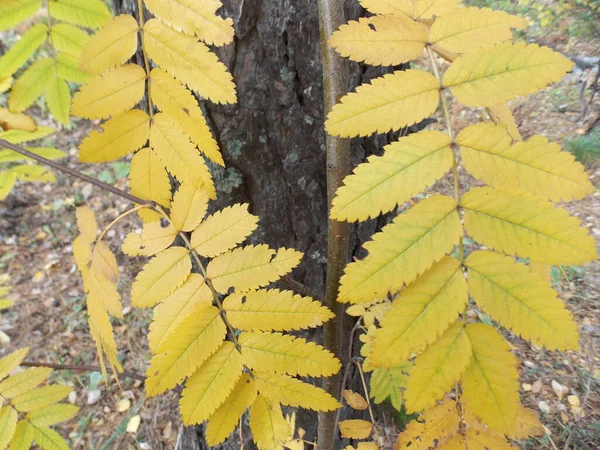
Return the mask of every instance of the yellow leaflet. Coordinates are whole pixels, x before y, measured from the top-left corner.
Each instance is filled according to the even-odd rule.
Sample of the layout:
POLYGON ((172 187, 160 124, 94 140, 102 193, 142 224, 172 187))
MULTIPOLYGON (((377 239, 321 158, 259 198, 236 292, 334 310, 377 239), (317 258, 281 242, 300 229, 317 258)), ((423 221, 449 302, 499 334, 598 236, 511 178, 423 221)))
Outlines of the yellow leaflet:
POLYGON ((499 333, 492 327, 482 324, 470 324, 466 326, 466 331, 472 346, 473 356, 471 363, 463 375, 461 383, 463 399, 470 410, 494 431, 504 434, 511 434, 515 426, 519 402, 519 390, 517 363, 516 359, 509 351, 509 345, 499 333))
POLYGON ((519 141, 523 139, 522 138, 517 124, 514 116, 507 104, 503 103, 495 105, 486 108, 489 114, 491 119, 497 124, 506 126, 507 131, 513 140, 519 141))
POLYGON ((371 12, 376 14, 403 13, 416 19, 419 18, 425 19, 434 16, 438 16, 453 10, 457 7, 460 0, 359 0, 362 6, 371 12))
POLYGON ((66 404, 55 404, 27 414, 27 417, 34 426, 39 427, 50 426, 69 420, 74 417, 79 409, 78 406, 66 404))
POLYGON ((404 395, 408 412, 417 412, 431 407, 449 391, 454 387, 469 364, 471 359, 471 345, 467 336, 462 322, 455 322, 444 334, 416 358, 414 365, 410 372, 404 395))
POLYGON ((436 406, 426 411, 420 416, 419 421, 415 420, 411 421, 403 432, 398 437, 395 447, 396 450, 410 449, 413 450, 427 450, 434 445, 436 440, 440 445, 444 443, 459 431, 460 418, 455 401, 448 398, 446 398, 441 405, 436 406))
POLYGON ((106 242, 100 241, 95 246, 92 253, 91 264, 91 268, 95 270, 100 275, 115 284, 119 282, 119 271, 116 259, 106 242))
POLYGON ((543 280, 548 283, 552 283, 552 266, 547 264, 533 261, 530 261, 529 266, 529 272, 537 275, 537 277, 543 280))
POLYGON ((437 18, 431 28, 429 35, 429 42, 447 51, 459 53, 465 53, 475 48, 512 39, 512 28, 523 29, 527 23, 525 19, 510 15, 502 11, 498 11, 487 8, 461 8, 437 18))
POLYGON ((502 191, 488 187, 473 189, 462 198, 462 205, 465 211, 465 229, 474 239, 490 248, 554 265, 565 264, 569 265, 586 263, 597 258, 594 240, 585 228, 581 227, 578 219, 570 216, 566 210, 555 208, 552 203, 521 194, 502 191))
POLYGON ((153 306, 169 295, 182 284, 189 276, 191 269, 191 263, 189 251, 183 247, 172 247, 163 251, 157 255, 145 265, 142 271, 138 273, 135 280, 132 285, 131 296, 132 304, 136 307, 140 307, 145 308, 153 306))
POLYGON ((82 206, 77 208, 76 213, 76 219, 78 228, 85 242, 90 244, 94 242, 96 239, 98 228, 94 212, 90 207, 86 206, 82 206))
POLYGON ((50 135, 56 132, 56 129, 49 127, 42 126, 38 126, 35 132, 30 132, 19 130, 12 130, 8 131, 0 132, 0 138, 9 142, 15 144, 41 139, 50 135))
POLYGON ((487 430, 470 428, 465 432, 464 439, 466 445, 462 448, 467 448, 470 450, 485 450, 489 449, 500 450, 509 450, 513 449, 517 450, 519 448, 512 445, 504 438, 487 430))
POLYGON ((237 204, 225 208, 206 218, 192 234, 191 241, 192 247, 201 255, 207 257, 214 257, 232 249, 245 240, 258 226, 258 217, 253 215, 248 212, 249 204, 237 204))
POLYGON ((526 439, 532 436, 539 436, 544 434, 544 429, 540 422, 536 413, 532 410, 520 405, 518 410, 515 429, 511 435, 512 439, 526 439))
POLYGON ((455 61, 445 73, 443 81, 444 86, 449 88, 459 101, 468 106, 492 106, 519 96, 533 93, 560 79, 572 68, 573 64, 570 60, 546 47, 540 47, 536 44, 531 44, 506 42, 495 45, 483 47, 467 53, 455 61))
POLYGON ((232 294, 224 300, 223 306, 226 311, 229 322, 237 329, 252 331, 286 331, 317 327, 334 317, 333 313, 319 302, 307 297, 296 295, 290 291, 273 290, 259 290, 232 294))
POLYGON ((26 347, 15 351, 0 359, 0 380, 4 378, 14 370, 18 367, 25 358, 29 350, 29 347, 26 347))
MULTIPOLYGON (((63 152, 54 148, 35 148, 27 147, 26 149, 34 154, 39 155, 48 159, 54 160, 59 159, 67 155, 63 152)), ((11 150, 0 150, 0 162, 7 162, 26 161, 31 159, 11 150)))
POLYGON ((392 367, 409 358, 412 353, 418 353, 424 350, 426 346, 436 340, 457 317, 463 311, 468 299, 468 290, 460 262, 454 258, 446 256, 408 286, 393 303, 381 323, 381 327, 377 330, 369 358, 370 364, 374 367, 392 367))
POLYGON ((206 427, 206 438, 208 445, 215 446, 225 440, 238 424, 240 416, 252 405, 257 395, 257 390, 254 382, 249 373, 244 373, 238 381, 228 398, 225 401, 210 418, 206 427))
POLYGON ((11 167, 10 171, 16 174, 19 179, 25 181, 32 181, 51 182, 56 181, 54 175, 45 167, 36 165, 28 164, 24 164, 12 167, 11 167))
POLYGON ((562 152, 558 144, 548 142, 545 137, 535 136, 527 141, 518 142, 511 146, 511 140, 504 126, 487 123, 482 123, 465 128, 457 137, 456 141, 461 147, 462 160, 466 169, 477 178, 495 187, 515 189, 554 201, 565 201, 582 198, 596 190, 587 175, 583 166, 577 162, 571 153, 562 152))
POLYGON ((104 305, 94 296, 88 296, 87 302, 88 316, 88 321, 91 333, 96 345, 99 359, 103 374, 107 376, 104 362, 103 353, 105 353, 112 369, 119 372, 122 370, 117 358, 117 347, 110 320, 104 305))
POLYGON ((187 381, 180 402, 180 409, 185 425, 199 424, 210 418, 213 414, 225 401, 235 386, 243 371, 242 357, 232 342, 226 341, 216 353, 203 363, 187 381))
POLYGON ((253 372, 257 388, 268 400, 275 404, 279 404, 296 407, 300 407, 317 411, 331 411, 339 408, 343 405, 322 389, 286 375, 259 371, 253 372))
POLYGON ((150 12, 176 29, 180 29, 188 34, 195 35, 201 40, 205 41, 209 45, 221 46, 232 42, 234 35, 233 22, 231 18, 222 18, 216 15, 216 11, 222 7, 221 1, 199 2, 195 0, 145 0, 145 4, 150 12))
POLYGON ((171 200, 171 186, 169 178, 164 166, 154 151, 149 148, 143 148, 136 153, 132 159, 129 177, 129 183, 132 194, 141 198, 154 201, 162 206, 169 207, 171 200))
POLYGON ((205 187, 202 183, 198 184, 188 181, 181 184, 174 196, 169 215, 175 228, 179 231, 189 232, 195 229, 205 216, 208 207, 209 195, 205 187))
POLYGON ((439 83, 432 74, 418 70, 408 70, 395 72, 372 80, 371 84, 365 84, 357 88, 355 93, 345 95, 327 116, 326 129, 329 134, 344 137, 368 136, 373 133, 384 133, 402 128, 418 122, 432 114, 437 109, 439 102, 439 83))
POLYGON ((11 403, 19 412, 32 412, 58 402, 67 397, 72 390, 70 386, 50 385, 28 391, 13 398, 11 403))
POLYGON ((146 82, 146 73, 140 66, 133 64, 128 64, 96 76, 80 89, 73 99, 73 115, 89 119, 103 119, 116 116, 132 108, 140 102, 144 97, 146 82))
POLYGON ((4 171, 6 172, 0 172, 0 200, 3 200, 9 195, 17 180, 17 174, 13 172, 4 171))
POLYGON ((48 8, 50 15, 57 19, 92 29, 98 28, 106 23, 110 19, 111 14, 108 8, 102 0, 86 0, 84 3, 79 0, 57 0, 49 3, 48 8))
POLYGON ((84 139, 80 146, 80 160, 83 162, 95 163, 113 161, 141 148, 148 140, 150 134, 149 127, 150 117, 143 111, 135 109, 126 112, 105 122, 103 126, 103 132, 93 131, 84 139))
POLYGON ((222 343, 226 333, 226 327, 217 309, 211 305, 196 311, 191 315, 185 318, 163 341, 150 361, 150 366, 147 371, 146 389, 148 396, 154 396, 172 388, 186 377, 192 375, 199 366, 218 350, 222 343))
POLYGON ((124 14, 114 18, 109 22, 90 39, 82 51, 79 66, 82 71, 92 74, 99 74, 109 69, 123 64, 134 55, 137 49, 137 33, 139 30, 139 26, 136 20, 130 15, 124 14))
POLYGON ((163 300, 154 310, 153 320, 149 328, 148 340, 150 349, 155 352, 162 343, 165 338, 186 318, 194 314, 197 310, 202 309, 212 304, 213 298, 212 293, 204 281, 204 279, 201 275, 193 273, 189 277, 185 282, 168 297, 163 300))
POLYGON ((26 19, 34 15, 42 6, 42 0, 3 0, 0 4, 0 32, 14 27, 26 19))
POLYGON ((427 41, 427 28, 423 25, 402 14, 396 15, 375 16, 368 18, 361 18, 357 21, 351 21, 347 24, 343 25, 332 36, 329 42, 339 54, 352 60, 372 65, 397 65, 417 58, 422 52, 427 41))
POLYGON ((153 116, 153 121, 150 133, 150 142, 151 146, 169 172, 176 177, 179 181, 183 181, 195 182, 202 181, 205 185, 211 197, 215 197, 214 183, 204 160, 199 153, 197 149, 190 141, 188 136, 183 133, 179 126, 163 113, 159 113, 153 116))
POLYGON ((9 377, 0 383, 0 395, 5 398, 9 399, 26 392, 38 386, 38 385, 46 380, 52 371, 52 369, 46 368, 31 368, 9 377))
POLYGON ((78 67, 78 58, 65 53, 59 53, 55 59, 57 75, 65 80, 75 83, 80 84, 88 82, 92 77, 92 76, 81 71, 78 67))
POLYGON ((60 434, 50 428, 34 426, 34 437, 37 444, 42 448, 46 450, 69 450, 69 444, 62 438, 60 434))
POLYGON ((141 235, 133 231, 128 234, 122 245, 122 252, 130 256, 152 256, 162 251, 167 248, 172 244, 178 233, 171 223, 164 226, 161 221, 144 223, 141 235))
POLYGON ((8 444, 11 440, 15 432, 16 427, 18 418, 17 412, 9 405, 8 405, 0 409, 0 448, 4 449, 7 448, 8 444))
POLYGON ((405 387, 408 376, 404 373, 413 365, 409 362, 404 362, 396 367, 388 368, 377 368, 373 370, 370 382, 370 395, 378 405, 389 398, 393 406, 396 410, 400 411, 404 402, 401 388, 405 387))
POLYGON ((235 86, 231 75, 227 70, 226 66, 220 62, 215 54, 205 45, 199 42, 195 38, 176 31, 156 19, 151 19, 145 24, 143 29, 147 53, 155 63, 189 86, 192 90, 196 91, 202 96, 216 103, 236 103, 236 98, 235 86))
POLYGON ((79 56, 83 48, 87 43, 90 38, 88 34, 79 28, 67 23, 60 23, 53 25, 50 31, 50 37, 53 47, 57 50, 79 58, 79 56))
POLYGON ((44 42, 48 34, 48 27, 44 24, 37 24, 28 29, 22 36, 20 40, 7 51, 0 59, 0 77, 10 77, 24 64, 44 42))
POLYGON ((97 302, 108 314, 118 318, 123 318, 122 307, 120 300, 120 294, 118 293, 116 285, 102 276, 93 267, 85 273, 85 284, 89 290, 88 302, 97 302))
POLYGON ((452 249, 461 240, 462 230, 454 199, 444 196, 436 195, 422 201, 407 212, 396 217, 393 222, 374 235, 373 240, 365 244, 364 248, 370 253, 362 260, 347 265, 341 283, 338 301, 345 303, 363 303, 382 298, 389 292, 395 292, 401 289, 404 283, 410 283, 452 249))
POLYGON ((221 293, 227 292, 233 286, 238 292, 268 285, 288 273, 299 264, 303 254, 293 249, 280 248, 276 251, 263 244, 262 245, 239 248, 214 258, 207 266, 207 276, 211 279, 216 290, 221 293))
POLYGON ((364 220, 389 211, 408 200, 442 177, 452 166, 453 157, 449 135, 436 131, 422 131, 387 145, 383 156, 370 156, 367 162, 361 164, 355 169, 353 174, 344 178, 344 186, 339 188, 333 201, 331 216, 338 220, 364 220))
POLYGON ((242 348, 242 354, 245 365, 252 369, 292 375, 309 376, 329 376, 337 373, 340 367, 340 363, 333 354, 322 347, 306 340, 279 333, 244 332, 240 335, 238 340, 242 348))
POLYGON ((151 93, 153 103, 172 120, 178 124, 191 140, 209 159, 223 167, 224 161, 196 99, 188 89, 164 70, 157 68, 152 70, 151 75, 152 88, 151 93))
POLYGON ((12 77, 0 77, 0 93, 3 93, 10 89, 14 80, 13 79, 12 77))
POLYGON ((46 89, 46 87, 52 77, 55 70, 55 64, 52 59, 46 58, 36 61, 21 75, 12 88, 9 100, 9 109, 14 112, 21 112, 25 110, 39 98, 46 89))
POLYGON ((503 326, 512 330, 521 337, 531 341, 539 346, 544 346, 550 350, 575 350, 579 348, 577 326, 572 316, 549 283, 531 273, 526 265, 515 262, 512 258, 488 251, 478 251, 470 255, 465 263, 469 270, 468 282, 471 295, 480 308, 503 326))
POLYGON ((365 439, 369 437, 371 433, 372 429, 372 423, 364 420, 352 419, 341 421, 339 424, 340 433, 343 438, 354 439, 365 439))
POLYGON ((34 428, 32 424, 25 419, 21 419, 17 424, 9 449, 12 450, 29 450, 32 444, 34 437, 34 428))
POLYGON ((284 417, 278 404, 274 404, 268 400, 262 395, 258 395, 251 408, 250 413, 250 427, 254 441, 260 450, 275 449, 282 448, 282 444, 288 441, 292 436, 293 431, 284 417))
POLYGON ((22 130, 32 132, 37 129, 37 125, 34 119, 22 113, 11 113, 8 109, 4 108, 0 108, 0 128, 4 130, 22 130))

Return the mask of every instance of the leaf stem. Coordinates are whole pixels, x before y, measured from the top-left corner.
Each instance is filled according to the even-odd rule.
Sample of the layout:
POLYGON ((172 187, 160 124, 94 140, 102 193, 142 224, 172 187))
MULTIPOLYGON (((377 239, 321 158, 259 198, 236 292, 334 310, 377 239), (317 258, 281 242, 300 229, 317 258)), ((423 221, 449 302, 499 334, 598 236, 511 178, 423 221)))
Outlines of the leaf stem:
POLYGON ((115 225, 121 220, 129 215, 134 213, 142 209, 147 208, 152 208, 148 205, 139 205, 134 208, 128 210, 120 215, 109 224, 101 233, 97 240, 98 242, 102 240, 106 233, 115 225))

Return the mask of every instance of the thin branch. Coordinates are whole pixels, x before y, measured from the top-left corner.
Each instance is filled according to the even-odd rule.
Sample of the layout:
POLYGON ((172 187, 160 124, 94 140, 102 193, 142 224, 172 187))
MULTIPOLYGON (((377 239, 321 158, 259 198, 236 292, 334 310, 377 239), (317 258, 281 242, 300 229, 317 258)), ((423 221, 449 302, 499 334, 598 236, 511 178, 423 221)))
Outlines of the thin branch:
POLYGON ((310 298, 321 300, 320 296, 314 292, 307 286, 291 278, 291 277, 287 275, 280 278, 279 283, 285 286, 299 294, 306 297, 312 297, 310 298))
POLYGON ((18 153, 66 174, 70 175, 83 181, 94 185, 104 190, 112 193, 134 203, 145 205, 152 206, 153 202, 145 200, 121 190, 111 185, 72 169, 45 158, 29 151, 17 145, 11 143, 5 140, 0 139, 0 147, 5 147, 18 153))
MULTIPOLYGON (((79 365, 68 365, 49 363, 42 363, 27 361, 20 363, 21 366, 28 367, 43 367, 50 368, 56 370, 70 370, 79 371, 98 372, 102 372, 101 368, 97 366, 79 365)), ((133 372, 124 371, 118 374, 125 377, 138 380, 144 382, 146 381, 146 377, 133 372)))

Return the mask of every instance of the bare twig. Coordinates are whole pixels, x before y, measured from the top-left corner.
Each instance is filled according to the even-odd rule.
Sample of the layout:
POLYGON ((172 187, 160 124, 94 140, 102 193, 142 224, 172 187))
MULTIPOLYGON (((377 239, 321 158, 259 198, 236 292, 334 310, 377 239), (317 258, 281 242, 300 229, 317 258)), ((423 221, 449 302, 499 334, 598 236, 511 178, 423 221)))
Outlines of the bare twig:
POLYGON ((297 281, 286 275, 279 279, 279 283, 286 286, 290 289, 303 296, 309 297, 320 300, 321 298, 307 286, 297 281))
MULTIPOLYGON (((79 371, 98 372, 102 372, 101 368, 97 366, 79 365, 68 365, 49 363, 42 363, 27 361, 20 363, 21 366, 26 367, 43 367, 50 368, 56 370, 70 370, 79 371)), ((147 378, 137 373, 125 371, 118 374, 128 378, 135 379, 144 382, 147 378)))

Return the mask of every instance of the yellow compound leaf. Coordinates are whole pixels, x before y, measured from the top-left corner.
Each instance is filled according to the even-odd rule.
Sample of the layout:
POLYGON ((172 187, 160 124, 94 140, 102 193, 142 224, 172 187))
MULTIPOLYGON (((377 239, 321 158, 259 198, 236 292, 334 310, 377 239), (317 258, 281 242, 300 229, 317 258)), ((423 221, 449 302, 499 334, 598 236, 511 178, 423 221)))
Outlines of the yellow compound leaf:
POLYGON ((122 252, 130 256, 153 256, 169 247, 175 239, 178 233, 172 224, 163 225, 161 221, 145 223, 141 234, 138 234, 134 231, 129 233, 122 244, 122 252))
POLYGON ((147 113, 138 109, 134 109, 126 112, 105 122, 103 126, 103 132, 93 131, 84 139, 80 146, 80 158, 81 162, 95 163, 113 161, 141 148, 148 140, 150 133, 149 129, 150 119, 147 113))
POLYGON ((93 76, 83 72, 78 67, 78 58, 65 53, 59 53, 55 59, 56 65, 56 69, 58 76, 64 79, 64 80, 79 84, 87 83, 93 76))
POLYGON ((104 119, 121 114, 137 105, 144 97, 146 82, 146 73, 140 66, 133 64, 127 64, 95 77, 82 87, 73 100, 73 115, 89 119, 104 119))
POLYGON ((191 238, 191 243, 194 250, 204 257, 214 257, 232 249, 245 240, 258 227, 258 217, 253 215, 248 212, 249 204, 238 204, 225 208, 206 218, 193 232, 191 238))
POLYGON ((209 159, 223 167, 224 161, 196 99, 188 89, 164 70, 157 68, 152 70, 150 75, 152 84, 151 96, 154 104, 172 120, 178 124, 191 140, 209 159))
POLYGON ((37 24, 28 29, 22 36, 20 40, 7 51, 0 59, 0 77, 10 77, 25 63, 46 40, 48 33, 48 27, 44 24, 37 24))
POLYGON ((107 373, 104 361, 104 354, 105 354, 113 371, 121 371, 121 367, 117 358, 117 347, 110 320, 105 306, 97 296, 89 295, 87 300, 88 320, 91 333, 96 345, 101 368, 105 378, 107 373))
POLYGON ((180 29, 188 34, 195 35, 201 40, 210 45, 221 46, 232 42, 234 35, 233 22, 231 18, 223 18, 216 15, 216 11, 222 7, 221 1, 215 0, 200 2, 193 0, 145 0, 145 3, 150 12, 165 22, 177 29, 180 29))
POLYGON ((355 169, 353 174, 344 178, 344 185, 338 189, 332 205, 331 215, 334 219, 351 221, 358 220, 363 221, 389 211, 408 200, 442 177, 452 166, 453 157, 449 135, 436 131, 423 131, 403 138, 384 147, 385 152, 383 156, 370 156, 367 162, 361 164, 355 169))
POLYGON ((100 240, 95 246, 92 253, 91 264, 91 268, 95 270, 100 275, 115 284, 119 282, 119 271, 116 258, 106 243, 100 240))
POLYGON ((374 367, 394 367, 410 357, 412 353, 418 353, 422 351, 442 334, 464 309, 468 299, 468 290, 460 262, 452 257, 446 256, 408 286, 393 303, 387 312, 376 333, 369 358, 370 364, 374 367))
POLYGON ((226 327, 221 317, 218 309, 212 306, 207 306, 186 317, 163 341, 157 349, 150 362, 150 366, 147 371, 146 391, 149 396, 154 396, 172 388, 186 377, 192 375, 199 366, 216 352, 221 345, 226 333, 226 327))
POLYGON ((480 308, 493 319, 523 338, 531 341, 539 346, 544 346, 550 350, 577 350, 579 338, 576 325, 572 316, 549 283, 530 273, 526 265, 514 262, 512 258, 488 251, 480 251, 470 254, 465 263, 469 270, 468 282, 471 295, 480 308))
POLYGON ((257 396, 257 389, 253 380, 249 373, 244 373, 238 381, 231 393, 225 401, 210 418, 206 427, 206 436, 207 444, 211 446, 215 446, 224 441, 235 428, 239 421, 240 416, 253 404, 257 396))
POLYGON ((72 390, 72 388, 68 386, 54 385, 50 385, 30 390, 13 398, 11 402, 15 409, 16 409, 20 412, 29 412, 36 411, 50 405, 54 404, 67 397, 72 390))
POLYGON ((34 119, 27 115, 22 113, 11 113, 8 109, 4 108, 0 108, 0 128, 4 130, 21 130, 33 132, 37 129, 37 125, 34 119))
POLYGON ((462 235, 462 229, 454 200, 448 197, 436 195, 424 200, 403 214, 396 217, 392 223, 384 227, 381 232, 375 234, 372 241, 365 243, 364 248, 370 253, 365 258, 347 265, 341 283, 338 301, 345 303, 364 303, 383 297, 389 292, 395 292, 401 289, 404 283, 410 283, 439 260, 458 243, 462 235))
POLYGON ((244 291, 268 285, 288 273, 300 263, 302 253, 292 249, 281 248, 276 251, 271 249, 266 245, 260 245, 239 248, 216 257, 207 266, 207 276, 211 279, 216 290, 221 293, 227 292, 231 287, 235 287, 236 291, 244 291))
POLYGON ((531 44, 506 42, 490 46, 482 47, 467 53, 455 61, 446 72, 443 79, 444 86, 449 88, 459 101, 468 106, 491 106, 515 98, 520 95, 530 94, 544 88, 550 83, 558 81, 572 68, 573 64, 570 60, 546 47, 540 47, 536 44, 531 44))
POLYGON ((55 404, 30 413, 27 416, 28 419, 34 426, 39 427, 50 426, 69 420, 75 416, 79 410, 78 406, 66 404, 55 404))
POLYGON ((505 434, 511 433, 515 426, 519 402, 519 390, 517 363, 515 358, 509 351, 509 345, 504 339, 493 327, 482 324, 470 324, 466 326, 466 331, 472 346, 473 356, 471 363, 464 374, 461 382, 463 398, 471 411, 494 431, 505 434))
POLYGON ((90 207, 86 206, 82 206, 77 208, 76 213, 76 217, 77 225, 81 235, 85 241, 85 242, 90 244, 94 242, 96 239, 98 228, 94 212, 90 207))
POLYGON ((20 76, 13 86, 9 100, 9 109, 14 112, 21 112, 25 110, 39 98, 45 90, 50 79, 54 76, 55 70, 55 64, 53 60, 48 58, 44 58, 36 61, 20 76))
POLYGON ((199 424, 212 416, 225 401, 242 375, 243 368, 242 357, 233 343, 228 341, 223 343, 219 350, 201 365, 192 376, 188 379, 180 401, 180 409, 185 425, 199 424))
POLYGON ((442 336, 417 357, 413 367, 410 371, 405 394, 406 408, 409 413, 420 411, 431 407, 449 391, 454 387, 469 364, 471 359, 471 345, 467 336, 462 322, 455 322, 442 336))
POLYGON ((0 359, 0 380, 5 378, 9 374, 18 367, 25 358, 29 350, 29 347, 26 347, 15 351, 0 359))
POLYGON ((278 403, 283 405, 297 407, 319 411, 331 411, 337 409, 342 406, 329 394, 322 389, 283 374, 278 374, 256 370, 253 374, 255 380, 256 386, 261 394, 274 404, 278 403))
POLYGON ((424 19, 444 14, 454 10, 458 5, 461 0, 360 0, 361 5, 366 9, 375 14, 403 13, 417 19, 419 18, 424 19))
POLYGON ((195 38, 176 31, 156 19, 151 19, 144 26, 144 34, 147 53, 156 64, 161 67, 204 97, 216 103, 236 103, 236 97, 235 86, 231 75, 224 64, 220 62, 215 54, 205 45, 199 42, 195 38))
POLYGON ((182 181, 199 182, 196 180, 201 180, 210 191, 210 197, 215 198, 214 187, 210 173, 203 158, 199 153, 197 149, 190 141, 188 136, 183 133, 179 126, 163 113, 159 113, 153 116, 153 121, 150 133, 150 142, 151 146, 169 172, 182 181))
POLYGON ((206 284, 204 279, 201 275, 192 273, 186 281, 169 296, 162 301, 154 310, 153 322, 150 325, 148 337, 149 345, 150 349, 155 352, 169 334, 186 318, 192 315, 198 310, 211 305, 213 300, 212 292, 206 284))
POLYGON ((350 390, 346 389, 342 393, 343 398, 350 407, 356 410, 366 410, 368 407, 368 403, 363 396, 358 393, 354 392, 350 390))
POLYGON ((69 450, 69 444, 62 438, 60 434, 53 430, 49 428, 43 427, 38 427, 34 426, 34 437, 36 442, 42 449, 47 450, 69 450))
POLYGON ((179 231, 189 232, 195 229, 205 216, 208 207, 209 195, 205 188, 202 184, 197 185, 192 182, 183 182, 180 186, 173 199, 170 212, 170 217, 175 228, 179 231))
POLYGON ((98 28, 105 24, 110 19, 111 14, 105 3, 101 0, 86 0, 84 3, 79 0, 57 0, 49 3, 48 8, 50 15, 57 19, 92 29, 98 28))
POLYGON ((32 444, 34 437, 34 428, 32 424, 26 419, 21 419, 17 424, 9 449, 12 450, 29 450, 32 444))
POLYGON ((333 354, 322 347, 306 340, 278 333, 244 332, 239 337, 238 341, 242 348, 241 352, 244 359, 244 364, 251 369, 291 375, 309 376, 329 376, 337 373, 340 368, 340 363, 333 354))
POLYGON ((277 404, 273 404, 262 395, 258 395, 251 408, 250 413, 250 428, 252 432, 254 441, 260 450, 275 449, 282 448, 282 444, 288 441, 292 436, 293 431, 281 412, 281 407, 277 404))
POLYGON ((120 300, 120 294, 118 293, 116 285, 102 276, 93 268, 85 272, 84 281, 89 291, 88 302, 95 302, 105 310, 109 314, 118 318, 123 318, 122 307, 120 300))
POLYGON ((446 398, 441 405, 436 406, 426 411, 416 420, 411 421, 406 428, 398 437, 394 449, 399 450, 409 449, 414 450, 429 450, 437 440, 440 445, 446 442, 459 431, 460 417, 458 413, 457 406, 454 400, 446 398))
POLYGON ((24 393, 36 387, 47 379, 52 371, 50 368, 31 368, 7 378, 0 383, 0 395, 6 399, 10 399, 16 396, 24 393))
POLYGON ((12 406, 8 405, 0 409, 0 448, 4 449, 8 447, 8 445, 12 438, 15 432, 17 424, 18 418, 17 412, 12 406))
POLYGON ((76 57, 79 57, 84 47, 90 39, 89 35, 84 31, 77 27, 67 23, 58 23, 53 25, 50 31, 50 37, 53 47, 57 50, 76 57))
POLYGON ((439 102, 439 84, 434 76, 424 71, 416 70, 408 70, 395 72, 373 80, 370 84, 366 84, 358 87, 355 93, 348 94, 341 99, 341 103, 337 104, 329 114, 325 125, 328 133, 335 136, 346 137, 367 136, 373 133, 384 133, 397 130, 401 128, 418 122, 432 114, 437 109, 439 102))
POLYGON ((145 308, 153 306, 169 295, 183 283, 189 276, 191 269, 191 263, 189 251, 183 247, 172 247, 163 251, 150 260, 138 274, 132 285, 131 296, 132 304, 136 307, 145 308))
POLYGON ((523 139, 522 138, 517 124, 514 116, 507 104, 503 103, 495 105, 486 108, 492 120, 497 124, 506 126, 507 131, 513 140, 519 141, 523 139))
POLYGON ((339 423, 339 427, 341 434, 342 438, 355 439, 365 439, 369 437, 372 430, 372 423, 364 420, 352 419, 350 420, 344 420, 339 423))
POLYGON ((42 8, 42 0, 3 0, 0 4, 0 32, 14 27, 26 19, 32 16, 42 8))
POLYGON ((129 184, 132 194, 144 199, 154 201, 162 206, 169 207, 171 200, 171 186, 169 178, 164 166, 156 153, 149 148, 143 148, 136 153, 132 159, 129 177, 129 184))
POLYGON ((554 265, 565 264, 569 265, 586 263, 597 258, 594 239, 589 235, 587 230, 580 226, 580 220, 570 216, 565 209, 555 208, 553 204, 523 194, 501 191, 487 187, 473 189, 463 197, 462 203, 465 213, 465 229, 470 236, 490 248, 554 265))
POLYGON ((545 137, 535 136, 526 141, 518 142, 511 146, 509 136, 504 126, 484 123, 465 128, 458 136, 456 141, 460 146, 464 168, 477 178, 495 187, 511 189, 515 189, 554 201, 566 201, 583 198, 595 190, 587 175, 583 166, 577 162, 571 153, 562 152, 558 144, 548 142, 545 137))
POLYGON ((332 36, 329 42, 339 54, 352 60, 372 65, 398 65, 416 58, 421 54, 427 41, 427 30, 424 25, 415 21, 404 15, 395 15, 375 16, 368 18, 361 18, 357 21, 351 21, 347 24, 343 25, 332 36))
POLYGON ((139 26, 137 22, 131 15, 123 14, 112 19, 88 41, 81 54, 79 65, 80 69, 91 74, 99 74, 114 67, 122 65, 135 54, 137 47, 137 34, 139 30, 139 26))
POLYGON ((429 42, 449 52, 464 53, 476 48, 512 39, 512 28, 521 29, 525 28, 527 21, 522 18, 510 15, 502 11, 498 11, 487 8, 461 8, 437 18, 431 28, 429 35, 429 42))
POLYGON ((229 322, 237 329, 251 331, 281 331, 298 330, 317 327, 334 317, 333 313, 319 302, 307 297, 296 295, 290 291, 273 290, 259 290, 232 294, 224 300, 223 306, 226 311, 229 322))

